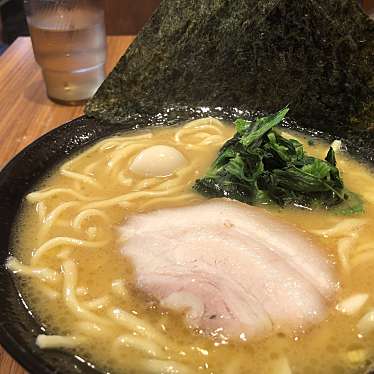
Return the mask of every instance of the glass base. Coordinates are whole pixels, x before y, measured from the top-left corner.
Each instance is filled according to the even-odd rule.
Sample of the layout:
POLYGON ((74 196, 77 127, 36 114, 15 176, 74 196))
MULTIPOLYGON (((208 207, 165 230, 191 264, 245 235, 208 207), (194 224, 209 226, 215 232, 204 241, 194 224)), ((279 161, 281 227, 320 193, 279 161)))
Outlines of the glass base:
POLYGON ((55 103, 60 105, 71 106, 81 106, 85 104, 88 100, 89 99, 79 100, 69 100, 69 101, 57 99, 48 95, 47 95, 49 99, 55 103))
POLYGON ((80 105, 93 96, 105 78, 104 65, 99 65, 94 67, 72 71, 57 71, 43 70, 43 75, 46 85, 48 98, 60 104, 69 105, 80 105))

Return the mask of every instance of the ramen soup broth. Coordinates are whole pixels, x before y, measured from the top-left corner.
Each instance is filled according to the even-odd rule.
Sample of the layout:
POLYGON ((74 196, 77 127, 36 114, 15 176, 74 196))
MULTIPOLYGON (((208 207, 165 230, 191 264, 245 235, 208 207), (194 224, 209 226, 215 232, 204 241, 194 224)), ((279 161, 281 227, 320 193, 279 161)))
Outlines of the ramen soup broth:
MULTIPOLYGON (((182 313, 162 308, 157 301, 134 287, 134 271, 130 260, 120 254, 120 248, 126 244, 119 234, 118 225, 125 225, 128 216, 161 208, 191 205, 206 200, 191 189, 195 180, 204 175, 225 141, 233 136, 233 126, 209 118, 187 123, 181 127, 155 128, 147 132, 128 133, 105 139, 76 155, 53 171, 26 199, 20 215, 15 236, 15 258, 9 260, 10 268, 19 274, 21 292, 30 308, 46 329, 46 335, 57 335, 51 339, 41 337, 38 343, 41 347, 68 349, 91 362, 97 367, 112 372, 267 373, 351 373, 364 372, 374 357, 374 325, 361 320, 374 306, 372 291, 374 287, 374 193, 373 189, 374 177, 366 167, 351 159, 343 152, 337 152, 337 160, 346 185, 350 190, 361 194, 365 203, 365 213, 353 216, 339 216, 324 212, 301 209, 264 207, 280 220, 294 225, 302 230, 324 249, 325 255, 333 261, 337 270, 340 287, 324 321, 309 329, 290 336, 279 333, 254 341, 230 338, 220 331, 210 335, 187 326, 182 313), (155 145, 171 146, 182 154, 186 162, 170 174, 159 177, 137 174, 131 171, 131 165, 141 151, 155 145), (354 315, 347 315, 336 309, 338 303, 353 295, 362 294, 354 315)), ((312 146, 304 135, 292 133, 288 135, 299 139, 310 154, 323 158, 329 146, 321 141, 312 146)))

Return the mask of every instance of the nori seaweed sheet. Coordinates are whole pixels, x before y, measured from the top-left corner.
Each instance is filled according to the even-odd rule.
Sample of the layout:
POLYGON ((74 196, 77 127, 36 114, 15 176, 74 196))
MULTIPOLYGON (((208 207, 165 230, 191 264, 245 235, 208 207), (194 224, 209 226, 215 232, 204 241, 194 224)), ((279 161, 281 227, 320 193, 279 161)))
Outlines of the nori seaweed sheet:
POLYGON ((159 8, 86 107, 87 115, 113 123, 122 123, 135 114, 149 114, 170 117, 170 108, 178 108, 178 118, 185 119, 198 107, 221 108, 227 112, 241 110, 268 113, 290 104, 290 117, 302 127, 317 129, 339 136, 349 136, 357 144, 362 144, 372 155, 374 147, 374 23, 364 14, 355 0, 163 0, 159 8))

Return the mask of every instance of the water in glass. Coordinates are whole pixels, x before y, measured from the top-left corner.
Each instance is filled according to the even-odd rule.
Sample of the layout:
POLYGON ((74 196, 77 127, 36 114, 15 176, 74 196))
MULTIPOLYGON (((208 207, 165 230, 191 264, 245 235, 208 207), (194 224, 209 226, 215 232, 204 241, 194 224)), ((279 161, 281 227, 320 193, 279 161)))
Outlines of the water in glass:
POLYGON ((42 68, 44 78, 46 82, 48 95, 53 99, 65 102, 73 102, 83 100, 91 97, 105 78, 104 67, 106 56, 106 47, 104 19, 104 13, 102 9, 83 7, 77 5, 69 8, 55 6, 40 10, 28 16, 28 21, 35 57, 38 63, 42 68))

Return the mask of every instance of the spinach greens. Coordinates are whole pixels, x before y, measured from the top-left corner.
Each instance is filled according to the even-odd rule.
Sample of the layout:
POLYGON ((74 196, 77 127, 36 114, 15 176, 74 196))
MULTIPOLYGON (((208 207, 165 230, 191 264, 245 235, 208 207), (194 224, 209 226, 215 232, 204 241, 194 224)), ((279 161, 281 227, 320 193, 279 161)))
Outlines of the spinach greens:
POLYGON ((331 210, 338 214, 350 214, 363 212, 363 205, 359 196, 345 189, 343 182, 336 164, 335 153, 331 146, 324 160, 307 155, 301 143, 294 139, 286 139, 274 128, 283 121, 289 109, 286 107, 274 115, 258 118, 254 121, 239 119, 234 122, 237 132, 233 138, 226 142, 219 152, 218 156, 204 177, 196 181, 194 188, 197 192, 210 197, 226 197, 244 202, 248 204, 276 204, 282 207, 291 206, 310 208, 319 208, 331 210))

